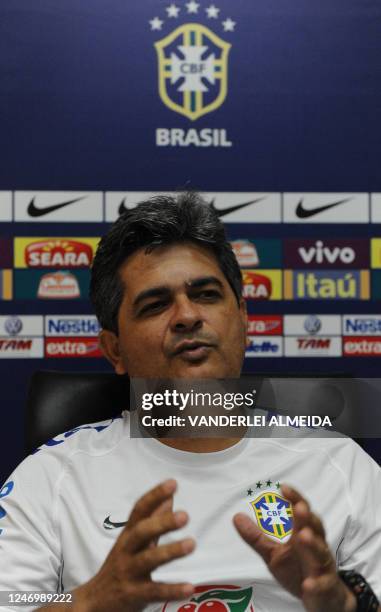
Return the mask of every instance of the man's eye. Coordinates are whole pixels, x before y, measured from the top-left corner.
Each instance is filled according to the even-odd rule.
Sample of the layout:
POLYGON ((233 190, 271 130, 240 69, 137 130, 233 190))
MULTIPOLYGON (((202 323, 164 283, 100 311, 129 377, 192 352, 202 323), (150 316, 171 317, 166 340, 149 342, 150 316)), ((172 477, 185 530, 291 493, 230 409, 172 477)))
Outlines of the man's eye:
POLYGON ((161 309, 161 308, 165 306, 166 302, 162 301, 157 301, 145 305, 140 311, 140 314, 144 314, 157 311, 161 309))
POLYGON ((198 293, 197 296, 199 298, 208 300, 212 300, 220 298, 221 296, 220 292, 216 290, 203 290, 198 293))

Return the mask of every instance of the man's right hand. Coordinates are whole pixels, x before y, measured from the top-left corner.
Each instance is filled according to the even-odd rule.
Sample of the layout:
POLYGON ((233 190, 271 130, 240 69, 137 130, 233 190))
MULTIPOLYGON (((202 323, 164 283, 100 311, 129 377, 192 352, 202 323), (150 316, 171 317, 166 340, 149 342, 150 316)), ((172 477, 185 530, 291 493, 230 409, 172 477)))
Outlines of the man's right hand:
POLYGON ((187 599, 194 591, 194 587, 188 583, 169 584, 160 582, 154 582, 151 578, 151 573, 157 568, 175 559, 183 557, 191 553, 195 546, 194 540, 190 538, 163 545, 158 544, 158 537, 183 527, 189 521, 186 512, 172 512, 173 497, 177 484, 175 480, 168 480, 152 489, 137 501, 123 530, 99 571, 91 580, 73 591, 74 604, 72 609, 79 612, 102 612, 117 611, 139 612, 150 603, 187 599))

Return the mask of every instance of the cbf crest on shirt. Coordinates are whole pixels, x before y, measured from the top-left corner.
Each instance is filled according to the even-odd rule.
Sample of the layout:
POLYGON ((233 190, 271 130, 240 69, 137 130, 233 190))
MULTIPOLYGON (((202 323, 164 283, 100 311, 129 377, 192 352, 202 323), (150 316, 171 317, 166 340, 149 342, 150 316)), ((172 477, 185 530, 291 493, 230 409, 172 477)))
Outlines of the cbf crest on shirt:
POLYGON ((260 495, 254 500, 249 503, 254 511, 258 526, 263 532, 280 540, 291 534, 293 525, 293 515, 291 503, 285 498, 277 492, 269 491, 271 492, 265 492, 260 495))

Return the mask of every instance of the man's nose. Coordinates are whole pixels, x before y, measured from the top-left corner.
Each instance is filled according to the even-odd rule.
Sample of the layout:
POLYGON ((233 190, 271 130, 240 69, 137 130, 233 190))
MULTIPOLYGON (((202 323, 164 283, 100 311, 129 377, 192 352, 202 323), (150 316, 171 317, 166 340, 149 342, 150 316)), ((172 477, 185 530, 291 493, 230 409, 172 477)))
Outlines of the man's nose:
POLYGON ((199 307, 197 304, 185 296, 182 296, 177 299, 173 305, 173 313, 171 323, 171 327, 174 332, 181 332, 194 331, 198 329, 202 326, 202 318, 199 307))

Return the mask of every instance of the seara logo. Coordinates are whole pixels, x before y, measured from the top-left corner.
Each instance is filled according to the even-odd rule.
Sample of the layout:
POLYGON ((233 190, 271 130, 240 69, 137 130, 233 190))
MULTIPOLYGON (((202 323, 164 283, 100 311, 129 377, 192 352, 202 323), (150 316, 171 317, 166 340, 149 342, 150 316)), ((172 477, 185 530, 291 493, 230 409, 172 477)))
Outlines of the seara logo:
MULTIPOLYGON (((228 16, 220 15, 221 9, 213 4, 203 8, 200 2, 191 0, 182 4, 178 2, 165 6, 163 15, 152 18, 149 22, 152 31, 159 31, 167 34, 154 43, 157 59, 159 97, 164 105, 172 111, 185 117, 193 122, 201 117, 218 109, 225 101, 228 91, 228 61, 231 44, 229 40, 225 40, 220 34, 230 36, 235 30, 236 23, 228 16)), ((156 133, 156 146, 232 146, 224 129, 204 128, 199 131, 193 128, 186 130, 179 128, 157 128, 156 133)))
POLYGON ((252 600, 253 590, 252 586, 243 587, 228 585, 205 585, 196 587, 196 592, 187 602, 167 602, 160 611, 162 612, 255 612, 252 600))

